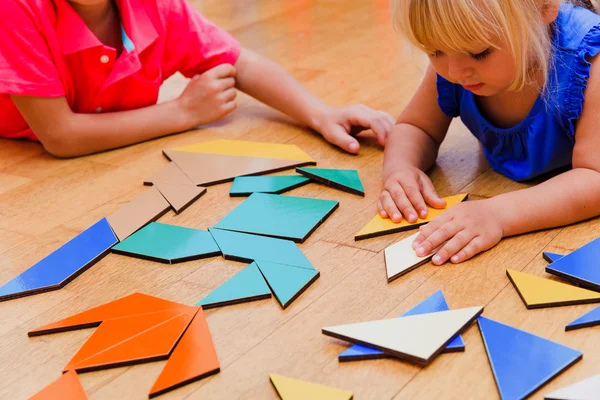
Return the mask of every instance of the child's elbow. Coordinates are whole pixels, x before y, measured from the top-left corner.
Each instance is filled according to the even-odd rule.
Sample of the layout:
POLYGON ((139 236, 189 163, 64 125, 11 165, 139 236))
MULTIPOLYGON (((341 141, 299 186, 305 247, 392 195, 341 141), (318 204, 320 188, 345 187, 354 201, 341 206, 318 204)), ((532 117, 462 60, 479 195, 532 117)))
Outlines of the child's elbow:
POLYGON ((77 147, 73 140, 66 139, 67 135, 56 135, 46 139, 42 141, 42 144, 47 153, 54 157, 63 159, 76 157, 82 155, 77 151, 77 147))

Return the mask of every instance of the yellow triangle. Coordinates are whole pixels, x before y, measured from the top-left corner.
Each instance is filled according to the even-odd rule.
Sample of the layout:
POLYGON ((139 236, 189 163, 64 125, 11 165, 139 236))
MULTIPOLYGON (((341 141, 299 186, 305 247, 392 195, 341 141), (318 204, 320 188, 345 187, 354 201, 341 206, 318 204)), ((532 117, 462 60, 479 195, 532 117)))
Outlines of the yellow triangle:
POLYGON ((427 217, 422 219, 420 218, 414 223, 410 223, 405 219, 398 223, 394 223, 390 218, 383 218, 378 214, 367 224, 366 224, 356 236, 358 240, 363 236, 368 236, 368 237, 384 235, 384 234, 397 232, 405 230, 415 229, 419 226, 430 221, 451 207, 463 201, 467 198, 468 194, 465 193, 442 198, 446 201, 446 207, 443 209, 436 209, 428 206, 428 213, 427 217))
POLYGON ((217 140, 213 141, 205 142, 175 148, 172 150, 191 152, 195 152, 225 155, 241 156, 293 160, 314 162, 315 160, 295 145, 255 142, 236 140, 217 140))
POLYGON ((270 374, 271 381, 282 400, 349 400, 353 398, 353 393, 349 391, 331 388, 326 386, 310 383, 295 379, 290 378, 275 374, 270 374))
POLYGON ((513 270, 507 270, 507 274, 526 305, 533 308, 537 307, 567 305, 600 301, 600 293, 559 282, 543 278, 513 270))

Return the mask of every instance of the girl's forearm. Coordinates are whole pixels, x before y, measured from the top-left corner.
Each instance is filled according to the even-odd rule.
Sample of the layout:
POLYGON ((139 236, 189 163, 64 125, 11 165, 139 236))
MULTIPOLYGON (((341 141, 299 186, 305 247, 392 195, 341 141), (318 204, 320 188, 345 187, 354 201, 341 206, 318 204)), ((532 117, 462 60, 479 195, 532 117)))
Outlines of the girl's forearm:
POLYGON ((430 136, 418 127, 409 124, 401 123, 394 126, 393 130, 389 137, 385 147, 384 156, 383 177, 384 181, 394 171, 405 166, 409 166, 418 168, 424 171, 428 170, 435 163, 438 152, 438 146, 430 136))
POLYGON ((494 202, 501 216, 504 236, 510 236, 533 231, 566 225, 584 220, 600 215, 600 173, 591 169, 581 168, 576 168, 533 187, 499 195, 489 200, 494 202))

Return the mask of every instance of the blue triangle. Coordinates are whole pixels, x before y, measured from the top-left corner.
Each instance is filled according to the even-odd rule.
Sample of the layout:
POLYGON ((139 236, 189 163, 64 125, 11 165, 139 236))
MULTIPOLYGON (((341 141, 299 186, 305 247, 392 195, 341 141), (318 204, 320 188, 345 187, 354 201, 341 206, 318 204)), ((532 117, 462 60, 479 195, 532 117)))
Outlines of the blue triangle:
POLYGON ((283 309, 285 309, 292 302, 311 284, 318 278, 320 274, 317 270, 269 262, 258 260, 257 263, 259 268, 273 293, 283 309))
POLYGON ((565 330, 572 330, 600 325, 600 306, 599 306, 575 320, 566 326, 565 330))
MULTIPOLYGON (((449 310, 448 306, 441 290, 440 290, 402 315, 401 317, 449 310)), ((357 344, 352 346, 338 355, 339 361, 347 361, 371 359, 384 358, 390 357, 379 350, 357 344)), ((445 352, 464 351, 465 345, 460 334, 450 342, 446 347, 445 352)))
POLYGON ((546 339, 484 317, 478 317, 478 323, 499 392, 502 399, 521 399, 527 397, 563 371, 582 358, 582 353, 576 350, 546 339))
POLYGON ((252 263, 239 272, 200 301, 196 305, 201 306, 205 309, 263 299, 271 297, 271 292, 256 263, 252 263))
POLYGON ((550 273, 577 284, 582 287, 597 291, 600 291, 600 268, 597 268, 597 263, 600 258, 600 238, 598 238, 554 262, 546 267, 546 272, 550 273))
POLYGON ((543 258, 550 263, 552 263, 563 257, 563 255, 554 253, 547 252, 543 252, 543 258))

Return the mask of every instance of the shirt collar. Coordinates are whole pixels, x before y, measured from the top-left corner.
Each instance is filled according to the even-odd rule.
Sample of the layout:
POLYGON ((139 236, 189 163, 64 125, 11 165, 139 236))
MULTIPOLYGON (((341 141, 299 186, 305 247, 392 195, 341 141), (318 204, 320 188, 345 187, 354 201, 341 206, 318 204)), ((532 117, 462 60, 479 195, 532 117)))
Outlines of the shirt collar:
MULTIPOLYGON (((104 45, 99 40, 91 31, 67 0, 55 0, 57 16, 57 33, 63 54, 71 54, 95 47, 104 45)), ((158 34, 144 8, 140 3, 140 0, 116 0, 120 11, 123 29, 134 44, 135 51, 139 54, 150 45, 158 38, 158 34)))

